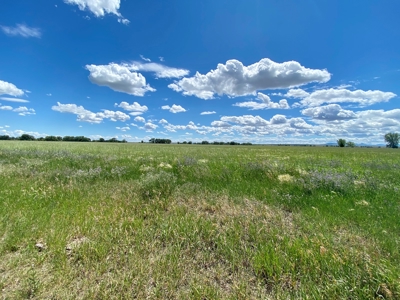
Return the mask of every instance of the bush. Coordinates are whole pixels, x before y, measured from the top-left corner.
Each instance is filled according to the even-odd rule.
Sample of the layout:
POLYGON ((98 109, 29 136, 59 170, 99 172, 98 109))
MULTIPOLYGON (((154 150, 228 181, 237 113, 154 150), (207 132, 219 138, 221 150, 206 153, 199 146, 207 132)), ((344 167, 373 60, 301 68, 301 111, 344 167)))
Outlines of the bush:
POLYGON ((176 184, 176 177, 171 173, 161 171, 157 173, 150 172, 150 173, 143 174, 140 180, 139 191, 140 196, 145 200, 154 199, 165 199, 169 197, 175 188, 176 184))
POLYGON ((344 139, 340 139, 336 141, 338 142, 337 143, 339 147, 345 147, 346 144, 346 140, 344 139))

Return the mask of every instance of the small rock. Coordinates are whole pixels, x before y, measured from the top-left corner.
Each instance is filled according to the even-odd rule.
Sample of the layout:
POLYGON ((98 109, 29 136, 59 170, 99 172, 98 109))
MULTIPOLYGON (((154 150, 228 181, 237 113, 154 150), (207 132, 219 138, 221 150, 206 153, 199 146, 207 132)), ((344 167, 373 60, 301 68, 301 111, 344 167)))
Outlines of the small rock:
POLYGON ((45 244, 41 243, 36 243, 35 246, 40 253, 42 251, 45 250, 46 247, 45 244))

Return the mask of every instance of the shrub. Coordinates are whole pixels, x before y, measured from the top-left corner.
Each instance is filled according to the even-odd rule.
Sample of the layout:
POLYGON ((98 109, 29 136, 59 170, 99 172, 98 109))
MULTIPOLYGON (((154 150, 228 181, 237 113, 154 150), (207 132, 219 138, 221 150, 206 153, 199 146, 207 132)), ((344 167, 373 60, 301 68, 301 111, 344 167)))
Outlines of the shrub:
POLYGON ((339 147, 345 147, 346 144, 346 140, 344 139, 340 139, 336 141, 338 142, 337 143, 339 147))
POLYGON ((176 177, 171 173, 161 171, 157 173, 150 172, 142 175, 140 181, 139 189, 139 193, 142 198, 146 200, 153 199, 165 199, 169 197, 175 188, 176 184, 176 177))

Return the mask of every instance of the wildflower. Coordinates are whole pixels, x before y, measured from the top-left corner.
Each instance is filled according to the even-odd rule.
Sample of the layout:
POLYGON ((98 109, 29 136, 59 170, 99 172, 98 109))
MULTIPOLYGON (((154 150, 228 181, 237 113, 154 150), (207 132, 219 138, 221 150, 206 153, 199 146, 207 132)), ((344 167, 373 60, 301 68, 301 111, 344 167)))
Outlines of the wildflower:
POLYGON ((369 206, 369 202, 365 201, 366 200, 363 200, 356 202, 356 205, 367 206, 369 206))
POLYGON ((287 174, 282 174, 284 175, 279 175, 278 178, 279 181, 282 182, 289 182, 293 181, 293 177, 291 175, 287 174))
POLYGON ((171 169, 172 167, 170 164, 162 162, 162 163, 159 164, 159 167, 162 168, 171 169))

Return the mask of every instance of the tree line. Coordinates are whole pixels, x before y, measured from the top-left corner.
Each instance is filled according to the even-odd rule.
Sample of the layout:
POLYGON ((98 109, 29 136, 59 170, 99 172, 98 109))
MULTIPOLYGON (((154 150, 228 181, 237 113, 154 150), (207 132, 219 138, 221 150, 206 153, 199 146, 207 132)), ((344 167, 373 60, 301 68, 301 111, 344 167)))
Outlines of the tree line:
MULTIPOLYGON (((400 140, 400 134, 398 133, 391 132, 384 135, 384 139, 386 143, 386 147, 389 148, 398 148, 398 147, 400 140)), ((338 139, 337 142, 338 146, 341 147, 354 147, 356 146, 354 142, 348 141, 347 141, 344 139, 338 139)))
POLYGON ((75 142, 101 142, 122 143, 126 143, 128 142, 124 139, 121 141, 115 138, 107 139, 101 138, 97 140, 93 140, 87 137, 83 136, 63 136, 65 137, 57 136, 49 136, 36 138, 32 135, 26 134, 22 134, 21 136, 17 137, 11 137, 7 135, 0 135, 0 140, 10 140, 31 141, 54 141, 75 142))

